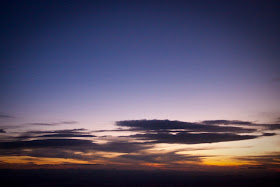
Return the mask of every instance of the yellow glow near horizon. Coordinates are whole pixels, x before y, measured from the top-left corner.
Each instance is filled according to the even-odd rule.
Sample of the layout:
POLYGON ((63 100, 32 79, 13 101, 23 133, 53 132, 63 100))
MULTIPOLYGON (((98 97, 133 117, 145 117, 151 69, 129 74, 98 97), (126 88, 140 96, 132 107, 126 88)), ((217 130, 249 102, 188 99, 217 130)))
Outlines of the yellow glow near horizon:
POLYGON ((218 157, 218 156, 216 157, 207 157, 203 159, 203 163, 202 165, 219 166, 234 166, 251 165, 260 165, 257 162, 253 161, 246 161, 234 159, 233 157, 227 156, 222 156, 218 157))

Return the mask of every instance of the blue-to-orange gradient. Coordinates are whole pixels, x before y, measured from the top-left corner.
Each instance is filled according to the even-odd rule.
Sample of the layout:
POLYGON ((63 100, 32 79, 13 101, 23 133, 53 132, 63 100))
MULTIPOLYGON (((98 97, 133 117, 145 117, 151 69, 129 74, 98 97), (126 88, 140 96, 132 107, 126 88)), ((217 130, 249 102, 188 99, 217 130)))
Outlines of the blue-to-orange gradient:
POLYGON ((68 168, 153 170, 204 171, 230 171, 247 172, 251 171, 280 172, 280 100, 279 11, 274 1, 175 1, 26 1, 10 2, 1 6, 1 16, 0 95, 0 168, 20 169, 45 168, 63 169, 68 168))

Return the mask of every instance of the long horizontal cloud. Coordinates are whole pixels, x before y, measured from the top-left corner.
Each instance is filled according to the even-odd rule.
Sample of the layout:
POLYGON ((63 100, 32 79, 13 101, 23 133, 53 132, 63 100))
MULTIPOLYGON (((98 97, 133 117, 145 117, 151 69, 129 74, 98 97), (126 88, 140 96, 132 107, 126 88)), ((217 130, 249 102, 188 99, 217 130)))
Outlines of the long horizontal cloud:
POLYGON ((219 125, 221 124, 226 125, 230 124, 235 125, 250 125, 254 124, 254 123, 246 121, 232 120, 206 120, 201 122, 204 124, 215 125, 219 125))
POLYGON ((82 131, 86 131, 88 129, 80 128, 78 129, 68 129, 58 130, 50 131, 52 130, 48 131, 28 131, 25 133, 36 134, 45 134, 60 133, 77 133, 82 131))
POLYGON ((25 156, 38 157, 57 158, 75 159, 80 160, 86 160, 86 161, 94 159, 99 159, 103 157, 98 155, 99 154, 93 155, 87 155, 79 154, 75 153, 75 150, 60 148, 38 148, 36 149, 32 149, 28 151, 23 150, 17 153, 18 156, 25 156))
POLYGON ((269 130, 279 130, 280 128, 280 124, 264 124, 265 127, 269 130))
POLYGON ((110 142, 103 144, 98 144, 94 143, 90 140, 72 139, 45 139, 43 140, 21 141, 4 142, 0 142, 0 150, 17 149, 26 149, 47 148, 58 148, 72 150, 78 150, 84 152, 92 151, 93 150, 109 152, 121 152, 125 153, 136 152, 143 149, 149 148, 152 146, 141 143, 125 142, 110 142))
POLYGON ((162 120, 128 120, 124 121, 120 121, 116 122, 116 125, 122 127, 128 127, 129 130, 142 132, 137 134, 128 136, 128 137, 137 139, 138 140, 145 140, 150 143, 169 143, 192 144, 209 143, 222 142, 243 140, 254 139, 263 136, 272 136, 277 134, 275 133, 262 133, 260 136, 255 134, 260 132, 258 132, 258 127, 260 126, 268 130, 273 130, 279 128, 278 124, 257 124, 250 122, 246 121, 234 120, 209 120, 195 123, 178 121, 162 120), (239 134, 241 133, 248 133, 245 135, 239 134), (238 125, 238 127, 234 126, 230 125, 238 125), (256 126, 256 128, 252 128, 252 127, 256 126), (245 128, 249 126, 250 128, 245 128))
POLYGON ((24 141, 20 141, 4 142, 0 142, 0 149, 9 149, 28 148, 35 148, 54 147, 64 147, 83 146, 91 146, 93 143, 89 140, 68 139, 47 139, 45 140, 40 140, 24 141))
POLYGON ((66 133, 56 133, 54 134, 50 134, 39 136, 40 137, 95 137, 94 135, 84 134, 80 134, 66 133))
POLYGON ((274 168, 278 168, 277 171, 279 168, 280 152, 275 152, 264 155, 252 156, 235 157, 236 160, 247 161, 251 162, 255 162, 257 164, 254 168, 254 166, 248 166, 248 169, 259 169, 274 168))
POLYGON ((225 132, 244 133, 248 133, 253 132, 258 130, 251 127, 261 127, 267 130, 280 130, 280 124, 276 123, 270 124, 272 123, 262 124, 245 121, 235 120, 207 120, 195 123, 191 122, 174 121, 166 120, 126 120, 124 121, 117 121, 115 125, 122 127, 129 127, 129 130, 152 130, 156 131, 173 130, 185 130, 199 132, 197 131, 210 132, 225 132), (238 127, 234 126, 238 124, 238 127))
POLYGON ((240 135, 229 133, 222 133, 224 134, 218 133, 204 133, 194 134, 186 132, 182 132, 175 134, 175 135, 167 133, 147 134, 141 134, 131 135, 131 138, 132 137, 143 140, 153 140, 152 144, 153 143, 175 143, 190 144, 211 143, 220 142, 233 141, 251 139, 257 138, 259 136, 249 135, 240 135))
POLYGON ((69 137, 67 138, 74 137, 95 137, 95 136, 88 133, 86 129, 81 128, 79 129, 67 129, 63 130, 47 131, 28 131, 24 133, 20 136, 16 137, 16 139, 21 140, 27 140, 31 138, 51 138, 49 137, 56 138, 64 138, 69 137))
POLYGON ((280 152, 277 153, 276 151, 276 153, 272 154, 274 153, 265 155, 254 156, 250 156, 239 158, 238 159, 249 161, 257 161, 261 163, 269 163, 273 164, 274 162, 274 164, 279 162, 280 158, 280 152))
POLYGON ((201 160, 201 156, 183 155, 176 154, 175 152, 169 152, 171 153, 159 154, 131 154, 121 155, 120 157, 129 159, 141 161, 155 163, 168 163, 178 161, 191 161, 200 162, 201 160))
POLYGON ((237 127, 233 127, 217 126, 212 124, 202 123, 195 123, 178 121, 162 120, 132 120, 130 121, 120 121, 116 122, 117 127, 118 126, 125 127, 129 127, 133 130, 153 130, 157 131, 166 130, 175 130, 173 129, 180 130, 178 129, 198 132, 233 132, 244 133, 253 132, 256 130, 252 129, 237 127))
POLYGON ((232 120, 208 120, 200 122, 203 124, 212 125, 235 125, 252 126, 257 126, 266 128, 268 130, 276 130, 280 129, 280 125, 279 123, 269 124, 260 124, 246 121, 232 120))
POLYGON ((75 121, 63 121, 61 122, 46 123, 28 123, 24 125, 27 125, 42 126, 53 126, 67 124, 76 124, 79 122, 75 121))

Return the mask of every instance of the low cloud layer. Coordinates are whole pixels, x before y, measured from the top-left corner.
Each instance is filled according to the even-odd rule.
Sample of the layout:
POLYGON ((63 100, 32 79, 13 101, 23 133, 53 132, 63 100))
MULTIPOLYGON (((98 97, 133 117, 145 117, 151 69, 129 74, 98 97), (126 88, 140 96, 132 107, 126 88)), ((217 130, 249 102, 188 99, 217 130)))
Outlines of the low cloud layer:
MULTIPOLYGON (((116 122, 116 129, 106 130, 92 131, 82 128, 71 129, 26 131, 18 133, 16 135, 5 133, 4 129, 0 129, 0 133, 4 134, 6 139, 2 138, 0 142, 0 155, 7 156, 26 156, 33 158, 31 162, 39 158, 54 158, 71 159, 90 162, 129 164, 137 163, 138 164, 158 164, 161 166, 171 164, 174 166, 181 163, 190 162, 193 164, 201 164, 205 156, 201 155, 193 155, 179 154, 175 151, 159 152, 151 151, 159 145, 168 144, 194 145, 201 144, 213 144, 221 142, 229 142, 247 140, 251 140, 262 137, 268 137, 277 135, 279 124, 257 124, 252 122, 236 120, 208 120, 197 122, 188 122, 164 120, 126 120, 116 122), (112 131, 116 133, 121 133, 124 131, 130 132, 130 135, 109 135, 112 131)), ((54 126, 62 124, 74 124, 77 122, 71 121, 56 123, 38 123, 34 124, 30 123, 29 125, 46 126, 54 126)), ((261 161, 262 158, 252 157, 253 159, 261 161)))

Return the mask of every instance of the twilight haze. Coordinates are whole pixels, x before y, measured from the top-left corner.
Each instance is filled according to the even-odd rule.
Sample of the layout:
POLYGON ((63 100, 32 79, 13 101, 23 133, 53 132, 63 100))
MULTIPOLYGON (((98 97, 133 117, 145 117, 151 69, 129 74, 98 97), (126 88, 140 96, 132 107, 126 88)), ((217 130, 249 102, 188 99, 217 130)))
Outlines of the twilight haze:
POLYGON ((0 169, 78 168, 99 169, 142 170, 203 171, 280 172, 280 37, 279 1, 135 1, 46 1, 8 1, 1 6, 1 72, 0 125, 0 169))

